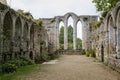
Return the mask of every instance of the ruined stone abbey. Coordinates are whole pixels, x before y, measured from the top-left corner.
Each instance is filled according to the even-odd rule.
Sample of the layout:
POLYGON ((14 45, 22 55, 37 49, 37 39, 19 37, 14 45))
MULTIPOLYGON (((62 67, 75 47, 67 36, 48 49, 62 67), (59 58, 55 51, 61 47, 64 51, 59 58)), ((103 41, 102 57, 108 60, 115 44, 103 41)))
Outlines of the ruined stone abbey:
POLYGON ((41 18, 45 27, 45 29, 44 29, 39 25, 32 20, 30 19, 28 19, 4 4, 6 4, 7 3, 2 0, 0 0, 3 3, 0 3, 0 62, 10 60, 10 59, 24 55, 26 55, 30 57, 32 59, 34 59, 34 56, 42 53, 42 50, 46 50, 48 52, 57 52, 55 51, 59 50, 59 25, 61 21, 64 23, 64 50, 67 50, 68 48, 68 35, 67 30, 68 22, 68 18, 71 17, 73 18, 73 50, 76 50, 77 38, 77 25, 78 21, 81 21, 82 25, 82 35, 83 37, 82 42, 82 46, 84 50, 88 50, 92 49, 95 50, 96 54, 96 56, 99 60, 104 62, 111 66, 119 71, 120 71, 120 25, 120 2, 110 11, 104 19, 102 23, 99 27, 96 28, 91 30, 90 25, 93 22, 98 21, 98 16, 84 15, 77 15, 74 13, 70 12, 62 16, 56 16, 53 18, 41 18), (44 46, 43 44, 44 42, 44 46))

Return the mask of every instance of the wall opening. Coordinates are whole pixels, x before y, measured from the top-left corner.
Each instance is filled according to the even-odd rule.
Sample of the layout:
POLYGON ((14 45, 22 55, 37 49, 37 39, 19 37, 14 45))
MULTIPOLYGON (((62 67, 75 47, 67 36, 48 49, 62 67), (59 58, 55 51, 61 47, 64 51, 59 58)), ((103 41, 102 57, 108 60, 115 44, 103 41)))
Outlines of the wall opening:
POLYGON ((79 21, 78 20, 77 27, 77 47, 78 51, 80 49, 82 49, 82 23, 79 21))
POLYGON ((116 17, 117 21, 116 19, 117 32, 117 41, 116 39, 118 51, 117 52, 117 56, 115 57, 120 58, 119 49, 120 51, 120 41, 119 43, 120 39, 120 7, 119 7, 117 15, 117 19, 116 17))
POLYGON ((29 43, 28 38, 28 29, 29 31, 28 27, 28 23, 26 22, 25 22, 23 30, 23 38, 24 42, 24 46, 23 50, 25 54, 27 50, 28 52, 28 45, 29 47, 28 43, 29 45, 28 41, 29 43))
POLYGON ((5 15, 3 25, 3 57, 4 59, 3 60, 5 61, 10 58, 7 58, 11 56, 6 56, 9 55, 13 54, 12 53, 11 48, 12 34, 12 28, 13 30, 12 25, 12 18, 10 13, 8 11, 5 15), (5 54, 7 53, 7 55, 5 54))
POLYGON ((109 55, 111 56, 115 55, 116 49, 116 32, 115 28, 113 24, 113 18, 111 17, 110 16, 108 25, 109 33, 109 55))
POLYGON ((59 47, 62 51, 64 48, 64 25, 63 21, 60 21, 59 26, 59 47))
POLYGON ((68 21, 67 31, 68 37, 68 49, 71 50, 73 49, 73 27, 74 29, 73 23, 73 19, 70 15, 68 18, 68 21))
POLYGON ((14 37, 16 48, 15 46, 15 51, 19 53, 20 53, 21 43, 21 39, 22 27, 20 18, 19 17, 16 19, 15 28, 15 39, 14 37))
POLYGON ((30 29, 30 47, 32 51, 34 48, 34 25, 32 25, 30 29))

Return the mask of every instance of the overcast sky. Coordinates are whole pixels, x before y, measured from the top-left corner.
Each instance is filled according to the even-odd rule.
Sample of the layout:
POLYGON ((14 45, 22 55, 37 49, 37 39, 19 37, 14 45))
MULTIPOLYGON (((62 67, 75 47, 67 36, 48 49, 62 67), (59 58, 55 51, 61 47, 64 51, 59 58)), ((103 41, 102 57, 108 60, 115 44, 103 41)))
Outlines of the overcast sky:
MULTIPOLYGON (((32 14, 34 18, 50 18, 55 16, 67 14, 65 13, 69 12, 73 12, 78 15, 98 15, 98 14, 94 5, 92 2, 92 0, 7 0, 8 5, 14 9, 17 10, 17 9, 21 9, 28 12, 28 11, 32 14)), ((81 34, 82 33, 77 33, 80 34, 81 34)), ((82 37, 80 35, 78 36, 82 37)), ((78 32, 80 32, 79 30, 78 32)), ((70 21, 71 23, 71 20, 70 21)))
POLYGON ((78 15, 96 15, 97 13, 96 14, 96 9, 93 3, 92 4, 92 0, 7 0, 7 2, 12 8, 16 9, 20 9, 31 12, 34 17, 34 18, 38 18, 40 17, 44 18, 53 17, 59 15, 63 15, 67 13, 68 12, 73 12, 77 14, 78 15))

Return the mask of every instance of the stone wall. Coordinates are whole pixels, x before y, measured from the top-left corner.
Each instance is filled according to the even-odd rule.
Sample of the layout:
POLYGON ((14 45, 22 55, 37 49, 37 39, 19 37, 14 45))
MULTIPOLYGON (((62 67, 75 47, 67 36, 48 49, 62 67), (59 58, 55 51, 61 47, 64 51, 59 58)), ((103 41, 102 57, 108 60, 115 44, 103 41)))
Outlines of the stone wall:
POLYGON ((59 27, 60 22, 63 22, 64 24, 64 50, 67 50, 68 48, 68 35, 67 30, 68 22, 68 18, 71 16, 73 20, 73 50, 76 50, 77 40, 77 24, 79 20, 82 24, 82 36, 83 34, 82 43, 83 49, 87 50, 90 49, 91 49, 91 35, 89 29, 90 25, 88 25, 92 22, 97 21, 98 17, 99 16, 89 15, 85 15, 77 16, 76 14, 69 12, 71 13, 68 13, 63 16, 56 16, 53 18, 44 18, 42 19, 47 31, 49 37, 48 37, 50 41, 50 42, 54 44, 54 48, 55 52, 57 50, 59 50, 59 45, 60 47, 59 42, 59 29, 60 25, 59 27))
POLYGON ((32 59, 34 59, 35 55, 40 54, 41 54, 41 51, 44 50, 48 51, 48 45, 51 43, 47 42, 50 40, 48 40, 48 36, 46 30, 39 25, 35 22, 33 21, 35 20, 29 19, 27 18, 5 5, 0 3, 0 63, 6 61, 7 61, 14 58, 19 58, 21 56, 27 56, 31 58, 32 59), (41 45, 42 42, 45 45, 41 45))
POLYGON ((107 15, 104 19, 102 23, 99 27, 92 31, 91 32, 92 35, 91 36, 97 35, 98 37, 98 39, 92 39, 92 50, 93 48, 96 52, 96 55, 99 60, 104 62, 106 63, 113 68, 119 71, 120 73, 120 2, 118 2, 118 3, 107 15))

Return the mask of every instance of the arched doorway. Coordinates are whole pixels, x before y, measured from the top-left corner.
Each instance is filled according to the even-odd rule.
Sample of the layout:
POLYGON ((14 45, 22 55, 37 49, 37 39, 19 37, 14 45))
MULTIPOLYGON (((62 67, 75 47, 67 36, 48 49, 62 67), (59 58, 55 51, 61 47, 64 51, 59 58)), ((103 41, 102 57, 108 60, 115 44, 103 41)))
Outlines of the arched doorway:
POLYGON ((10 12, 7 12, 5 15, 3 23, 3 56, 4 60, 3 58, 4 61, 11 59, 12 55, 12 45, 11 47, 12 38, 13 24, 12 18, 10 12))
POLYGON ((120 39, 120 7, 119 5, 116 15, 116 21, 117 33, 117 41, 116 39, 117 45, 117 58, 120 58, 120 41, 119 43, 120 39))
POLYGON ((33 23, 30 28, 30 43, 29 47, 30 45, 30 50, 27 50, 30 52, 28 53, 30 58, 33 59, 33 57, 34 53, 33 55, 34 47, 34 27, 35 27, 33 23))
POLYGON ((30 28, 30 49, 33 50, 34 48, 34 26, 33 24, 30 28))
POLYGON ((79 20, 77 23, 77 44, 76 47, 77 45, 77 50, 82 49, 82 24, 79 20))
POLYGON ((22 34, 21 36, 22 32, 22 26, 20 18, 19 17, 16 19, 15 26, 15 35, 14 39, 15 43, 15 52, 16 58, 17 56, 20 57, 21 55, 21 38, 22 34))
POLYGON ((105 46, 101 45, 101 62, 104 62, 104 47, 105 46))
POLYGON ((108 24, 109 38, 109 56, 113 56, 116 55, 116 28, 115 28, 113 23, 113 19, 110 15, 108 24))
POLYGON ((59 48, 63 50, 64 48, 64 25, 63 21, 60 21, 59 26, 59 48))
POLYGON ((33 59, 33 52, 31 50, 29 55, 30 59, 33 59))
POLYGON ((74 38, 73 39, 74 34, 73 36, 73 30, 75 26, 73 24, 73 19, 70 15, 67 20, 68 22, 67 30, 68 34, 68 48, 69 50, 73 50, 73 46, 74 46, 73 42, 74 38))
POLYGON ((24 42, 23 54, 26 55, 28 51, 29 43, 28 30, 29 32, 28 24, 29 23, 25 22, 23 30, 23 44, 24 42))

